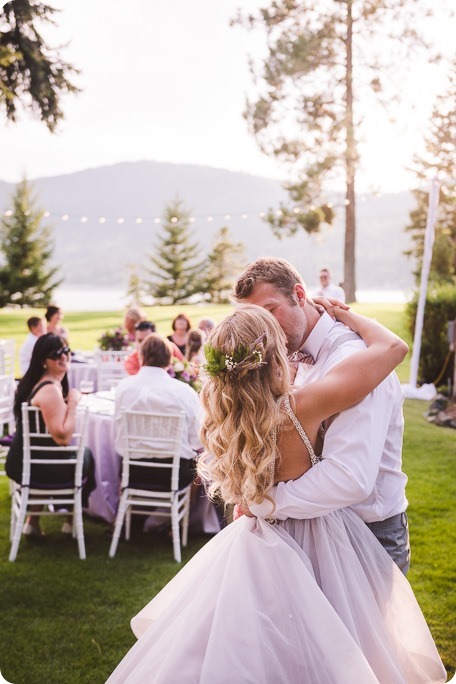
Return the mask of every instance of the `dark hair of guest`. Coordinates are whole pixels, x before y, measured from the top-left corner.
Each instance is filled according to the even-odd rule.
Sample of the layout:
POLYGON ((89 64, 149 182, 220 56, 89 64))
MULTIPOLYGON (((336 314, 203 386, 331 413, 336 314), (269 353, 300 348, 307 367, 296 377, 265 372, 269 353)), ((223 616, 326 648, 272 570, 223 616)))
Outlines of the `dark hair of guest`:
MULTIPOLYGON (((38 338, 34 346, 29 367, 23 378, 19 381, 15 396, 14 411, 16 420, 21 420, 21 406, 23 402, 27 402, 30 395, 33 389, 39 382, 46 371, 45 364, 47 358, 52 352, 60 350, 65 346, 62 340, 59 336, 52 333, 48 333, 38 338)), ((67 376, 66 373, 61 383, 64 397, 67 397, 69 389, 67 376)))
POLYGON ((49 322, 54 315, 60 312, 60 308, 56 306, 50 304, 47 308, 45 315, 46 320, 49 322))
POLYGON ((183 313, 179 313, 176 317, 172 322, 172 330, 175 331, 176 329, 176 321, 179 319, 185 320, 187 324, 187 333, 192 327, 192 325, 190 319, 183 313))

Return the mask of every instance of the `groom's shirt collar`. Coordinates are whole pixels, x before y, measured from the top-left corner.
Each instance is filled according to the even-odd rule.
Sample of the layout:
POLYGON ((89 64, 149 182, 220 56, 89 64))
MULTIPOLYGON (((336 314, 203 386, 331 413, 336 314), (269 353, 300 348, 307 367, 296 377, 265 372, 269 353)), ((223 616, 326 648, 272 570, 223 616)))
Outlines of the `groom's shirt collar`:
POLYGON ((301 349, 312 356, 315 361, 319 354, 323 344, 327 336, 335 324, 335 322, 327 312, 324 312, 306 339, 301 349))

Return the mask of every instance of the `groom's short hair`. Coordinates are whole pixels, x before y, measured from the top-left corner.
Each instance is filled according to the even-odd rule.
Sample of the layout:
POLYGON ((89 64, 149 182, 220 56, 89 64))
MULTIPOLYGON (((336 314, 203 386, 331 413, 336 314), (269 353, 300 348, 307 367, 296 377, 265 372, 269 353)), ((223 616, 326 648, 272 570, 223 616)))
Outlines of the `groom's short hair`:
POLYGON ((292 304, 296 304, 295 298, 292 295, 294 285, 301 284, 305 289, 305 285, 300 275, 294 267, 284 259, 269 257, 259 259, 247 266, 243 273, 239 276, 234 286, 233 297, 236 301, 241 301, 249 297, 252 293, 256 285, 260 283, 267 283, 272 285, 285 296, 289 298, 292 304))

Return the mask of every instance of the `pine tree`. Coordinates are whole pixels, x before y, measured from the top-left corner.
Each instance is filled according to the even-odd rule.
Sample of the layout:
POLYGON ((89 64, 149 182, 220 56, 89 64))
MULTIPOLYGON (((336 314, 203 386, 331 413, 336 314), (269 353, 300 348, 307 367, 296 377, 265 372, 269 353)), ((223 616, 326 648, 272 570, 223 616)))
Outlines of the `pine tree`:
POLYGON ((417 206, 410 213, 411 224, 405 229, 411 233, 414 244, 412 248, 407 254, 416 258, 417 264, 415 275, 418 283, 420 279, 429 197, 429 186, 432 176, 437 174, 441 185, 434 246, 429 278, 432 282, 442 284, 456 282, 456 99, 456 59, 450 72, 448 88, 445 93, 438 97, 431 118, 429 135, 426 139, 426 151, 424 156, 414 158, 417 182, 421 187, 413 191, 417 206))
MULTIPOLYGON (((294 234, 300 227, 310 233, 319 230, 322 223, 331 223, 333 216, 332 206, 325 199, 329 183, 343 174, 345 178, 345 201, 344 286, 348 301, 354 301, 356 288, 355 261, 356 218, 355 213, 355 182, 359 159, 358 144, 361 119, 357 105, 362 102, 364 106, 373 95, 387 103, 393 98, 388 72, 392 71, 397 82, 401 83, 400 71, 408 64, 415 64, 420 51, 432 59, 426 42, 414 27, 425 27, 420 17, 432 15, 435 5, 431 0, 343 0, 272 0, 255 15, 243 17, 242 12, 234 22, 263 30, 267 41, 267 55, 260 65, 252 64, 252 72, 258 84, 258 97, 247 104, 246 117, 251 132, 264 153, 277 158, 289 167, 291 181, 285 185, 292 205, 282 205, 279 212, 270 212, 267 218, 275 234, 284 236, 294 234)), ((443 0, 438 11, 451 10, 449 0, 443 0)))
POLYGON ((17 187, 12 197, 13 209, 1 219, 1 250, 5 261, 0 268, 0 307, 12 304, 22 307, 29 306, 43 306, 50 303, 54 289, 63 281, 53 279, 59 269, 48 266, 53 250, 50 227, 42 225, 43 211, 34 207, 35 202, 31 195, 31 187, 25 178, 17 187))
POLYGON ((242 242, 233 243, 228 227, 221 227, 215 237, 212 250, 208 256, 208 265, 204 288, 210 302, 214 304, 221 304, 229 302, 229 294, 232 289, 235 276, 242 267, 242 260, 244 252, 244 246, 242 242))
POLYGON ((165 222, 154 253, 150 258, 155 268, 147 269, 152 278, 150 282, 150 294, 161 304, 175 304, 188 302, 189 298, 202 291, 202 272, 204 265, 198 258, 201 252, 199 245, 193 242, 190 230, 190 214, 183 206, 182 200, 175 200, 165 207, 165 222))
POLYGON ((2 26, 0 30, 0 106, 5 110, 7 119, 15 121, 19 103, 39 116, 52 133, 63 114, 60 105, 61 95, 71 92, 79 92, 77 88, 67 79, 66 74, 77 73, 76 69, 62 60, 58 49, 53 49, 48 46, 38 31, 37 26, 38 22, 55 24, 52 17, 58 11, 44 3, 28 0, 14 0, 5 4, 3 9, 2 26))
POLYGON ((142 307, 144 305, 143 300, 146 293, 136 265, 132 264, 128 265, 129 275, 127 290, 127 296, 129 299, 128 306, 138 306, 142 307))

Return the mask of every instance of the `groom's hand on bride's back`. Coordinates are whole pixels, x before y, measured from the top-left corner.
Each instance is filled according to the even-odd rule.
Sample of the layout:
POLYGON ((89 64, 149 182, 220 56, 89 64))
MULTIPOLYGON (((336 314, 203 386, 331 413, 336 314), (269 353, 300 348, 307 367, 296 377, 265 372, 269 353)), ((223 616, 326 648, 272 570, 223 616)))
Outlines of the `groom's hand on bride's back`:
POLYGON ((248 517, 255 517, 250 511, 247 507, 243 507, 239 505, 235 505, 233 512, 233 521, 237 520, 239 518, 244 515, 248 517))

